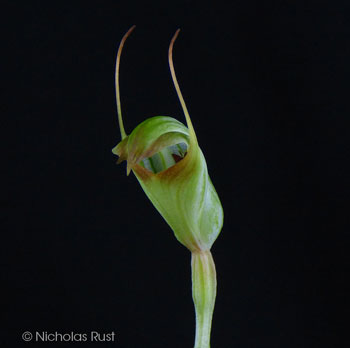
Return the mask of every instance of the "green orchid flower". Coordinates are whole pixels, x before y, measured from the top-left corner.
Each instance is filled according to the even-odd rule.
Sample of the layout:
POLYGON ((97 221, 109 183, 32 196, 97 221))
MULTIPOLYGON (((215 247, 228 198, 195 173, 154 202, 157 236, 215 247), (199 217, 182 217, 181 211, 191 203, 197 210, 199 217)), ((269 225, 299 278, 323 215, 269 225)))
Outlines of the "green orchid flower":
POLYGON ((132 171, 135 175, 147 196, 172 229, 178 241, 190 250, 192 254, 192 292, 196 314, 196 327, 195 348, 210 348, 210 332, 216 294, 216 271, 210 249, 221 230, 223 223, 223 210, 217 194, 209 176, 204 156, 198 144, 197 138, 185 103, 180 90, 175 74, 172 57, 173 45, 179 33, 177 29, 169 47, 169 64, 174 85, 185 115, 187 126, 172 117, 158 116, 147 119, 139 125, 128 136, 125 132, 122 118, 119 87, 119 69, 121 52, 126 39, 134 28, 134 25, 123 37, 118 50, 116 65, 116 94, 118 114, 118 118, 122 140, 112 151, 119 156, 118 162, 127 161, 127 175, 132 171))

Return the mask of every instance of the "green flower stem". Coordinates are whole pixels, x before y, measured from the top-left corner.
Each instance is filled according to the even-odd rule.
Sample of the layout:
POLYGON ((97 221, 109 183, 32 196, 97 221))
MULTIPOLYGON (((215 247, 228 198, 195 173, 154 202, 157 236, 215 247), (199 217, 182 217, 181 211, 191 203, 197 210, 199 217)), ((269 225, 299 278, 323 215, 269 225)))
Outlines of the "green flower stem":
POLYGON ((194 348, 210 348, 210 336, 212 319, 215 303, 217 282, 216 279, 216 271, 214 262, 210 250, 206 251, 192 252, 192 292, 196 316, 196 326, 195 343, 194 348))

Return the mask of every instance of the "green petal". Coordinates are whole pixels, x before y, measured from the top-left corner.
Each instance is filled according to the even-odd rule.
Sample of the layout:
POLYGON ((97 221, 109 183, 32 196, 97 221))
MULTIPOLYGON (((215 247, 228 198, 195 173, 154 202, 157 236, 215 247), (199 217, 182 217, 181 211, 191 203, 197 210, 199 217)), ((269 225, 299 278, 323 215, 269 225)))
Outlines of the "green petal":
POLYGON ((122 140, 112 151, 120 157, 118 163, 127 159, 127 170, 128 174, 135 165, 141 161, 152 156, 167 147, 181 143, 189 144, 189 137, 187 128, 180 122, 173 118, 164 116, 156 116, 146 120, 136 127, 131 134, 122 140))
POLYGON ((171 227, 177 239, 191 251, 209 250, 215 240, 220 232, 223 222, 223 210, 220 201, 213 185, 209 177, 205 160, 201 150, 198 148, 194 150, 189 149, 189 153, 185 158, 166 170, 156 174, 151 173, 146 169, 139 165, 135 165, 133 170, 143 189, 156 208, 171 227))
POLYGON ((173 230, 177 239, 191 251, 209 250, 219 233, 223 223, 223 210, 217 194, 208 174, 205 158, 197 143, 190 143, 188 129, 180 122, 170 117, 158 116, 146 120, 136 127, 130 135, 125 138, 113 149, 114 153, 120 156, 119 162, 127 159, 128 172, 132 169, 145 192, 154 205, 173 230), (170 158, 172 151, 184 152, 184 145, 187 146, 187 155, 177 163, 170 158))

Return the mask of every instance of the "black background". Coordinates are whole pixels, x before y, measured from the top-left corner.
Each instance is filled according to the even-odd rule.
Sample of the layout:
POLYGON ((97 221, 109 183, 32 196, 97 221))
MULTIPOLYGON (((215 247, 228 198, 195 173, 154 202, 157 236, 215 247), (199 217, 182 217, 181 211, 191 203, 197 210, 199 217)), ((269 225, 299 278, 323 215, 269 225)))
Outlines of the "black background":
POLYGON ((116 50, 122 36, 132 24, 138 26, 126 44, 121 61, 121 92, 123 112, 127 133, 148 116, 167 115, 185 121, 170 76, 167 60, 168 45, 176 29, 182 28, 174 52, 175 67, 209 171, 225 211, 224 229, 212 249, 218 272, 218 292, 212 332, 212 347, 263 348, 349 347, 349 338, 344 333, 348 327, 346 279, 347 264, 349 172, 349 115, 350 47, 349 4, 345 1, 284 1, 234 1, 230 6, 196 1, 180 1, 164 3, 107 1, 84 2, 4 1, 2 7, 2 77, 1 129, 3 133, 2 168, 6 179, 2 180, 1 310, 4 323, 0 329, 0 347, 57 346, 53 343, 24 343, 20 337, 23 331, 72 332, 116 332, 115 343, 59 343, 57 347, 192 347, 194 338, 194 314, 191 296, 190 253, 176 241, 171 231, 147 199, 133 175, 126 176, 125 165, 116 166, 111 150, 120 140, 114 96, 114 67, 116 50))

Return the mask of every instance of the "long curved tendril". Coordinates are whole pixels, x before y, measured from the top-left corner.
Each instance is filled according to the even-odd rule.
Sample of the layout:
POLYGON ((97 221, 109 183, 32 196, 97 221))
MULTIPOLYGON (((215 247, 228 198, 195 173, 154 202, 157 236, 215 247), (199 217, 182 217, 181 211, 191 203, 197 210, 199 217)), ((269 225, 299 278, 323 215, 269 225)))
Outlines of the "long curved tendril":
POLYGON ((119 82, 119 72, 120 58, 123 47, 126 40, 136 26, 134 24, 127 32, 123 37, 121 41, 118 49, 116 61, 115 76, 115 80, 116 100, 117 104, 118 120, 122 139, 126 138, 126 134, 123 123, 121 109, 120 95, 119 82))
POLYGON ((193 144, 197 144, 197 140, 196 136, 191 120, 190 116, 183 97, 177 80, 174 68, 173 60, 172 56, 173 48, 174 43, 181 29, 177 29, 170 43, 168 54, 168 56, 169 64, 173 82, 180 102, 186 119, 187 124, 190 134, 190 140, 193 144))

